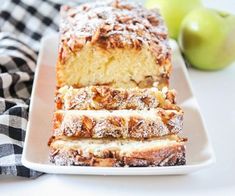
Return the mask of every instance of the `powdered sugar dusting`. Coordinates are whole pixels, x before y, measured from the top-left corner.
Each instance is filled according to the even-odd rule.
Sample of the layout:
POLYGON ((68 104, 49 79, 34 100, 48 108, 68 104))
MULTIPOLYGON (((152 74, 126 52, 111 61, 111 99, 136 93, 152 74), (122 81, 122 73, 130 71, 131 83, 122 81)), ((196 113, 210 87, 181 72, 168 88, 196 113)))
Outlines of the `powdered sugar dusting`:
MULTIPOLYGON (((148 111, 142 111, 141 116, 135 111, 131 111, 125 110, 128 111, 128 115, 121 115, 118 113, 105 111, 103 115, 100 110, 98 115, 94 116, 99 111, 93 111, 93 115, 89 115, 89 112, 73 111, 72 112, 66 111, 62 111, 58 112, 64 117, 61 119, 54 122, 59 126, 54 132, 54 136, 74 136, 84 138, 90 137, 93 138, 105 138, 109 137, 116 138, 133 138, 140 139, 156 137, 174 133, 178 133, 182 128, 182 123, 178 122, 173 126, 169 126, 168 121, 164 120, 171 117, 172 113, 169 113, 167 117, 158 115, 158 110, 148 111), (86 115, 82 114, 86 112, 86 115)), ((174 114, 174 118, 183 119, 176 116, 180 116, 183 114, 174 114)))
POLYGON ((148 10, 139 5, 136 5, 122 1, 116 0, 112 1, 99 1, 91 3, 87 3, 77 7, 63 7, 62 11, 61 34, 61 41, 64 45, 66 42, 68 46, 73 52, 77 48, 81 48, 87 42, 97 43, 103 47, 135 47, 139 48, 142 44, 147 44, 154 53, 158 60, 165 60, 170 54, 170 49, 167 37, 167 30, 160 15, 157 10, 148 10))
POLYGON ((161 91, 155 88, 151 88, 141 89, 137 88, 127 89, 116 89, 111 87, 101 86, 94 86, 82 88, 77 88, 69 87, 65 86, 60 89, 57 95, 59 100, 62 104, 58 104, 62 109, 67 110, 86 110, 90 109, 95 110, 103 109, 112 110, 122 110, 127 109, 144 110, 148 110, 152 108, 163 107, 167 107, 167 109, 175 109, 180 110, 174 103, 174 98, 175 96, 174 91, 167 90, 161 91))

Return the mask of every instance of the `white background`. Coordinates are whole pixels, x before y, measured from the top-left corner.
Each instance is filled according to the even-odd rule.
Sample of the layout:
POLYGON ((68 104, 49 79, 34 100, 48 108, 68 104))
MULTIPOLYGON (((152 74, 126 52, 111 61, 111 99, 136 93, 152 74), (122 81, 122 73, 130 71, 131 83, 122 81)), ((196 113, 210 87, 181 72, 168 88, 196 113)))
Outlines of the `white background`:
MULTIPOLYGON (((182 176, 178 176, 122 177, 98 176, 44 175, 34 180, 17 177, 0 176, 0 195, 50 195, 71 195, 75 193, 78 195, 117 195, 121 196, 128 195, 184 195, 235 195, 235 64, 223 70, 215 72, 204 72, 192 69, 188 69, 194 92, 197 98, 209 132, 215 152, 217 160, 216 164, 209 168, 205 169, 193 174, 182 176)), ((206 0, 205 3, 208 6, 222 9, 235 13, 235 0, 206 0)))

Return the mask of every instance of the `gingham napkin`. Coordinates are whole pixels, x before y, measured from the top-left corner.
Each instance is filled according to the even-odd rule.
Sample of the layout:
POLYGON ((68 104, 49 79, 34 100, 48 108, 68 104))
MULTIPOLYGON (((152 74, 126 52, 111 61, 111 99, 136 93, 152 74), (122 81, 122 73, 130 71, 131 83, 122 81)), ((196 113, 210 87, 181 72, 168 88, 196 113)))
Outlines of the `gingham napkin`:
POLYGON ((58 30, 59 16, 58 11, 59 11, 61 4, 48 0, 5 0, 0 2, 1 3, 0 8, 0 174, 29 177, 36 177, 42 173, 31 170, 23 166, 21 162, 21 158, 27 123, 29 105, 32 86, 37 57, 37 53, 40 46, 40 40, 43 35, 52 33, 58 30))

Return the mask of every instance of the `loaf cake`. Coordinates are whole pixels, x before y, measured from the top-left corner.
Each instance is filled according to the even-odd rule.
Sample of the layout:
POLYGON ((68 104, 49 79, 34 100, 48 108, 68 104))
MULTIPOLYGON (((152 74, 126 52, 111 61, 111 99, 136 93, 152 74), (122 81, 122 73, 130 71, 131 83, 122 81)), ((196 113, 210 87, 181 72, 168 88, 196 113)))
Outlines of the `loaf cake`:
POLYGON ((168 86, 169 78, 171 71, 171 51, 167 35, 167 30, 162 18, 157 10, 147 10, 141 6, 117 0, 115 1, 98 1, 81 5, 77 7, 70 7, 66 6, 62 7, 61 12, 62 21, 60 27, 60 35, 58 60, 56 68, 57 86, 60 87, 66 85, 77 87, 83 87, 93 85, 106 85, 118 88, 129 88, 138 87, 142 88, 151 87, 155 82, 159 87, 168 86))
POLYGON ((132 140, 122 140, 104 139, 100 140, 96 139, 81 139, 79 140, 71 138, 61 138, 54 140, 52 139, 50 142, 50 161, 57 165, 61 165, 94 166, 116 167, 131 166, 135 167, 158 166, 164 166, 183 165, 186 163, 185 154, 185 139, 182 139, 175 135, 170 135, 172 136, 168 136, 140 141, 132 140))
POLYGON ((72 165, 79 166, 120 167, 128 166, 133 167, 162 166, 185 165, 186 161, 185 155, 186 151, 185 144, 187 140, 178 136, 183 127, 183 111, 176 103, 176 91, 168 89, 170 73, 172 68, 171 59, 171 51, 165 25, 162 18, 157 10, 147 10, 141 6, 118 0, 100 1, 83 4, 77 7, 63 6, 61 10, 61 20, 58 58, 56 68, 56 80, 55 109, 53 119, 52 134, 48 143, 50 161, 56 165, 68 166, 72 165))

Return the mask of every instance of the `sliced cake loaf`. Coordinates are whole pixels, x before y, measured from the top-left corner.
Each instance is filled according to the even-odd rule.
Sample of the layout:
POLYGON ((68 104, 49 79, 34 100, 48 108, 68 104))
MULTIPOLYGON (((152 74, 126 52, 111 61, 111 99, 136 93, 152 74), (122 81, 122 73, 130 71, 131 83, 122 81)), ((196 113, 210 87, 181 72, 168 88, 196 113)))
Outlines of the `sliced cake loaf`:
POLYGON ((50 161, 57 165, 98 166, 116 167, 131 166, 135 167, 184 165, 186 161, 185 154, 185 140, 176 135, 181 132, 183 124, 183 110, 175 103, 175 90, 168 90, 169 80, 172 67, 171 62, 171 51, 165 25, 157 10, 147 10, 141 6, 118 0, 87 3, 77 7, 64 6, 61 11, 62 20, 60 28, 60 38, 58 59, 56 67, 57 88, 55 96, 55 110, 53 120, 53 133, 48 143, 49 147, 50 161))

